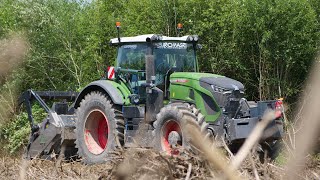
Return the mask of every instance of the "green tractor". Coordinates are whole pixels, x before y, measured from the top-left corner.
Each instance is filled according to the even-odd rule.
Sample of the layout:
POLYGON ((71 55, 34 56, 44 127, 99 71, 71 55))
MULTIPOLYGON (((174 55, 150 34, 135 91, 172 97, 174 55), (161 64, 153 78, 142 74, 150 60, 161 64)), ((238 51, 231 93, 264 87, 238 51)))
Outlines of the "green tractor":
POLYGON ((266 133, 260 143, 265 150, 273 152, 276 145, 283 135, 282 108, 282 102, 277 100, 253 102, 248 102, 244 97, 244 85, 239 81, 220 75, 205 73, 200 73, 197 60, 197 50, 201 47, 198 43, 198 36, 169 37, 155 34, 150 34, 131 37, 120 37, 111 39, 110 44, 117 48, 117 57, 114 67, 109 67, 104 78, 90 83, 80 93, 46 92, 35 92, 31 90, 25 92, 21 102, 26 102, 32 131, 26 153, 27 158, 33 158, 38 157, 50 159, 53 153, 69 156, 77 154, 87 164, 99 163, 111 158, 111 154, 119 148, 136 146, 143 147, 152 147, 170 154, 179 154, 178 147, 191 148, 187 132, 183 129, 185 123, 190 123, 202 133, 204 138, 211 140, 224 141, 231 147, 236 150, 245 140, 259 121, 266 110, 271 109, 278 111, 278 116, 269 125, 267 129, 273 129, 272 133, 266 133), (35 125, 33 121, 30 102, 34 99, 38 100, 48 113, 48 117, 40 124, 35 125), (64 101, 55 104, 50 109, 42 99, 64 99, 64 101), (68 106, 67 100, 74 101, 72 105, 68 106))

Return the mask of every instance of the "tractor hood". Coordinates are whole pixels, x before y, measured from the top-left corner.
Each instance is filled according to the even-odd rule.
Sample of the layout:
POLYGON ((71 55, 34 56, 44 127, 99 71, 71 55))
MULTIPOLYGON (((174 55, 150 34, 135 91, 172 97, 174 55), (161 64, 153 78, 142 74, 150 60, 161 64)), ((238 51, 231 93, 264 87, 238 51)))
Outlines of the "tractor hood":
POLYGON ((230 78, 223 76, 215 74, 203 73, 192 73, 180 72, 176 72, 171 75, 170 78, 177 79, 189 79, 196 80, 200 81, 200 84, 207 83, 205 84, 212 85, 218 89, 220 89, 224 91, 237 90, 244 91, 244 85, 240 82, 230 78))
POLYGON ((198 80, 201 82, 203 82, 217 87, 218 88, 222 88, 224 90, 237 90, 244 91, 244 85, 240 82, 230 78, 226 77, 203 77, 198 80))
POLYGON ((193 93, 198 93, 198 102, 196 102, 197 105, 208 113, 208 115, 213 115, 219 111, 219 107, 224 108, 228 106, 231 99, 241 99, 244 95, 244 85, 240 82, 230 78, 224 76, 213 74, 206 73, 184 72, 176 72, 170 75, 170 83, 172 84, 170 92, 170 97, 174 99, 184 99, 182 100, 194 99, 193 93), (199 101, 199 94, 202 98, 202 101, 199 101), (192 92, 190 89, 197 90, 192 92))

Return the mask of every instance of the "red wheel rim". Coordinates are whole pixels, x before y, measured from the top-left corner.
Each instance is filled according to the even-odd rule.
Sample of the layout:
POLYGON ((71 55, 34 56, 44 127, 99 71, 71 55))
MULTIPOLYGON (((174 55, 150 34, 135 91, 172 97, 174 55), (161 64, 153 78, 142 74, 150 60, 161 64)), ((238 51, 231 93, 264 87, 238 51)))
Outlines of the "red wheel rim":
POLYGON ((94 110, 89 113, 89 114, 86 119, 84 130, 84 138, 87 149, 93 154, 97 155, 102 153, 107 146, 108 140, 108 133, 109 131, 108 120, 104 113, 102 111, 98 110, 94 110))
MULTIPOLYGON (((172 120, 170 120, 166 122, 162 129, 161 145, 163 150, 167 152, 167 154, 172 155, 176 155, 180 153, 176 150, 172 149, 170 144, 169 141, 169 134, 174 131, 178 132, 178 133, 182 138, 181 133, 181 129, 179 125, 176 121, 172 120)), ((183 144, 178 144, 181 145, 183 144)))

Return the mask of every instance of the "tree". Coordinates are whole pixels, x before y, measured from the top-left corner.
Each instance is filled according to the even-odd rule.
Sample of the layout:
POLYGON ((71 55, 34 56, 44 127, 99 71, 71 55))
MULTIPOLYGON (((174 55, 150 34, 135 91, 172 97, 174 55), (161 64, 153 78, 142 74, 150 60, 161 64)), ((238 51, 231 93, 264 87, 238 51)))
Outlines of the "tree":
POLYGON ((259 98, 263 99, 279 97, 288 97, 291 101, 299 93, 309 69, 318 46, 319 35, 315 12, 306 1, 293 0, 287 1, 267 1, 259 2, 252 0, 248 0, 238 4, 243 7, 240 15, 238 16, 239 20, 235 26, 235 31, 236 43, 239 50, 239 54, 244 64, 246 61, 246 69, 252 72, 250 75, 252 79, 256 79, 258 83, 251 84, 259 84, 259 98))

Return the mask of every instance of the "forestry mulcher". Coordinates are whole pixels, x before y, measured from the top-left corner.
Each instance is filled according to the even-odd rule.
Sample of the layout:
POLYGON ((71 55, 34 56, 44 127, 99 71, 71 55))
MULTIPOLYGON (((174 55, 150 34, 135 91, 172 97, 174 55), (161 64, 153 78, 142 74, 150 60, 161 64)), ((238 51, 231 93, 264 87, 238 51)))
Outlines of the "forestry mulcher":
MULTIPOLYGON (((171 155, 178 154, 179 147, 192 149, 188 132, 184 131, 185 123, 191 124, 203 134, 203 138, 214 139, 218 141, 224 140, 230 147, 239 147, 244 141, 261 118, 264 113, 270 109, 278 112, 276 118, 268 126, 260 143, 262 149, 267 150, 271 155, 283 134, 282 107, 282 101, 276 100, 253 102, 247 101, 244 97, 244 85, 240 82, 225 76, 207 73, 200 73, 197 60, 197 50, 201 47, 198 43, 199 38, 195 35, 176 37, 170 37, 154 34, 129 37, 118 37, 110 40, 110 45, 117 47, 117 55, 114 67, 109 67, 104 78, 93 82, 89 84, 79 92, 37 92, 29 90, 24 93, 20 100, 25 103, 29 117, 31 128, 30 141, 26 149, 26 157, 30 159, 38 157, 50 159, 60 154, 66 157, 75 156, 80 157, 85 164, 99 163, 111 159, 116 150, 132 146, 147 147, 152 147, 171 155), (41 124, 35 124, 32 116, 31 107, 32 100, 37 100, 43 108, 47 111, 48 115, 41 124), (51 108, 43 101, 47 99, 52 100, 63 99, 59 102, 55 102, 51 108)), ((118 32, 121 25, 117 24, 118 32)))

